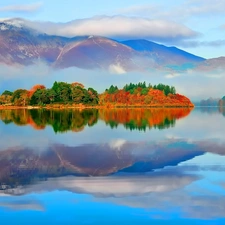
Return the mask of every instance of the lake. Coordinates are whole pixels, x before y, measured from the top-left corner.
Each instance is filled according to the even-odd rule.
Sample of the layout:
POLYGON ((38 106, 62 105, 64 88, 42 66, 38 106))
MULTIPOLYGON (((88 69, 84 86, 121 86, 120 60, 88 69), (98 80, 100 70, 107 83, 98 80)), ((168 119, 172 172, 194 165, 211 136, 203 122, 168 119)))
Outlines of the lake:
POLYGON ((225 224, 225 110, 217 108, 196 108, 192 110, 187 108, 158 109, 121 109, 49 110, 0 110, 0 212, 1 224, 30 224, 34 225, 61 224, 120 224, 124 225, 137 224, 225 224))

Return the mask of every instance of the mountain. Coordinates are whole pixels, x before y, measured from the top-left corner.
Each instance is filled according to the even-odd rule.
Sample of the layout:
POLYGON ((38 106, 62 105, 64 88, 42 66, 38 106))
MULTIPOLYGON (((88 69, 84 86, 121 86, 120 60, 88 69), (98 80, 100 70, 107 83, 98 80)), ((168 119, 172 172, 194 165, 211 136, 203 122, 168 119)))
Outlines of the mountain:
POLYGON ((156 68, 164 66, 168 68, 175 68, 181 65, 185 67, 192 67, 197 63, 204 61, 204 59, 186 52, 174 47, 168 47, 145 40, 133 40, 121 42, 104 37, 96 36, 83 36, 71 38, 49 35, 39 32, 24 24, 22 20, 15 20, 7 20, 0 22, 0 63, 10 65, 28 65, 36 63, 36 61, 43 61, 55 68, 60 68, 75 67, 87 69, 91 69, 96 68, 110 70, 122 73, 127 71, 140 70, 152 68, 156 68))
POLYGON ((90 69, 95 68, 107 69, 111 67, 116 66, 123 68, 127 70, 135 68, 135 64, 132 62, 132 58, 136 55, 135 51, 131 48, 120 43, 104 37, 89 36, 78 41, 74 41, 64 46, 64 47, 58 56, 55 62, 55 66, 61 68, 73 67, 73 66, 77 67, 90 69))
POLYGON ((100 68, 107 69, 111 66, 115 65, 127 69, 135 67, 131 59, 135 55, 135 51, 129 47, 112 40, 102 37, 86 36, 70 38, 46 35, 24 26, 1 22, 0 25, 0 62, 10 65, 16 64, 23 65, 27 65, 32 64, 39 60, 46 62, 54 67, 59 68, 76 67, 89 69, 94 68, 100 68))
POLYGON ((0 24, 0 62, 8 65, 17 64, 22 65, 26 65, 33 64, 37 60, 42 60, 50 63, 55 61, 65 45, 67 43, 71 40, 63 37, 50 36, 43 34, 41 34, 30 28, 24 27, 20 24, 14 24, 2 22, 0 24))
POLYGON ((225 57, 217 57, 219 58, 206 59, 208 60, 203 61, 197 66, 197 70, 199 70, 205 72, 211 71, 217 69, 224 70, 225 68, 225 57))
POLYGON ((218 103, 220 99, 216 98, 209 97, 211 98, 201 100, 200 102, 196 102, 195 105, 198 106, 218 106, 218 103))
POLYGON ((204 58, 196 56, 175 47, 167 47, 163 45, 157 44, 153 42, 145 40, 130 40, 126 41, 120 42, 126 45, 139 52, 143 52, 146 57, 151 57, 157 62, 161 64, 165 64, 170 65, 176 64, 195 63, 201 62, 205 60, 204 58))

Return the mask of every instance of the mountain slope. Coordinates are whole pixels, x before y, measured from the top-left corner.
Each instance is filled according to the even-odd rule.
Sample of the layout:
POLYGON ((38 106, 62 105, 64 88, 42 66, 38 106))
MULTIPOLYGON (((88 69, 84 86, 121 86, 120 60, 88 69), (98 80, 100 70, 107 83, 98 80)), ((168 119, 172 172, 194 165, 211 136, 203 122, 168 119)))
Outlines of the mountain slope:
POLYGON ((112 40, 102 37, 90 36, 78 42, 72 42, 64 46, 55 63, 56 67, 64 68, 73 66, 90 69, 91 68, 96 68, 107 69, 111 66, 115 65, 128 70, 136 67, 132 61, 132 57, 135 55, 135 51, 129 47, 112 40))
POLYGON ((214 58, 208 59, 198 64, 197 70, 203 71, 205 72, 212 71, 218 69, 223 71, 225 68, 225 57, 217 57, 219 58, 214 58))
POLYGON ((34 63, 37 61, 43 61, 56 68, 77 67, 87 69, 92 69, 96 68, 116 71, 120 73, 128 71, 139 70, 162 67, 173 68, 182 64, 191 64, 191 66, 203 61, 204 59, 186 52, 174 47, 168 47, 145 40, 133 40, 120 42, 108 38, 96 36, 86 36, 70 38, 49 35, 41 33, 29 27, 24 25, 22 20, 9 20, 0 22, 0 63, 11 65, 29 65, 34 63))
POLYGON ((25 27, 19 27, 5 23, 0 23, 0 62, 10 65, 15 64, 28 65, 33 63, 37 60, 42 60, 48 62, 52 62, 56 60, 58 54, 59 54, 63 47, 70 39, 54 36, 49 36, 44 34, 40 34, 33 30, 25 27))
POLYGON ((145 56, 154 58, 156 62, 163 64, 177 64, 194 62, 195 63, 204 61, 205 59, 201 57, 199 57, 184 51, 175 47, 167 47, 163 45, 157 44, 153 42, 145 40, 130 40, 126 41, 120 42, 130 47, 139 52, 142 52, 145 56))

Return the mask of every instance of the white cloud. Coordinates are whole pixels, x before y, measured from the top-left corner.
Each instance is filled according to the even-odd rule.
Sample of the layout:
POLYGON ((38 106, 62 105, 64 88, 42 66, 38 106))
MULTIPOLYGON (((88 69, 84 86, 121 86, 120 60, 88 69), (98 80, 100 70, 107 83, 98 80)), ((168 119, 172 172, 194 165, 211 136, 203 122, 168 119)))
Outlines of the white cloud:
POLYGON ((43 4, 40 2, 35 2, 37 3, 25 4, 11 5, 0 7, 0 12, 14 12, 18 13, 21 12, 32 13, 39 10, 43 4))
POLYGON ((89 194, 100 197, 108 197, 115 196, 113 197, 136 196, 141 196, 150 193, 159 193, 171 191, 185 186, 195 181, 198 177, 190 175, 177 175, 171 174, 170 176, 158 174, 155 175, 130 177, 87 177, 89 178, 81 177, 71 177, 51 178, 44 182, 42 182, 32 185, 24 187, 20 187, 13 189, 12 193, 9 189, 3 193, 17 195, 18 191, 21 194, 26 194, 34 192, 38 193, 43 192, 56 190, 67 190, 76 193, 80 193, 89 194), (113 185, 113 189, 108 187, 112 187, 113 185))
POLYGON ((126 144, 127 141, 123 139, 116 139, 118 140, 114 140, 109 143, 109 145, 112 149, 119 150, 120 150, 123 145, 126 144))
POLYGON ((117 64, 112 64, 111 66, 110 64, 109 70, 111 73, 120 74, 125 74, 126 72, 126 71, 123 67, 118 64, 116 65, 117 64))
POLYGON ((168 74, 164 77, 169 79, 174 78, 180 76, 180 74, 176 73, 172 73, 168 74))
POLYGON ((60 23, 44 22, 23 20, 24 24, 45 33, 52 35, 57 35, 70 37, 79 36, 89 35, 102 36, 124 40, 127 39, 149 39, 158 41, 162 40, 175 40, 183 40, 197 37, 198 33, 183 25, 174 22, 170 22, 165 20, 152 20, 144 18, 139 17, 109 16, 97 16, 91 18, 76 20, 66 23, 60 23))
POLYGON ((19 78, 19 77, 24 79, 31 78, 31 79, 37 78, 41 78, 40 79, 47 76, 48 74, 52 72, 52 68, 50 67, 45 63, 41 61, 37 60, 33 65, 26 66, 26 67, 19 65, 9 66, 4 64, 0 64, 0 79, 1 81, 6 80, 19 78), (31 73, 32 74, 32 78, 31 77, 31 73))

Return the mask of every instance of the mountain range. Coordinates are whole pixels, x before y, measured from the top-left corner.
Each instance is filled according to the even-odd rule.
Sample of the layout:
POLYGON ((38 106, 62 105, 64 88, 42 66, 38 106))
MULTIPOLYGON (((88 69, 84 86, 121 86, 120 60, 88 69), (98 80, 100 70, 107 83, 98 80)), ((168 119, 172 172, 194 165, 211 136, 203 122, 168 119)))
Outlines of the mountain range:
POLYGON ((71 38, 44 34, 22 23, 16 23, 16 19, 1 21, 0 24, 0 64, 13 65, 30 65, 40 61, 42 61, 54 68, 61 68, 76 67, 86 69, 92 69, 96 68, 122 72, 131 71, 136 71, 160 68, 175 69, 182 70, 195 67, 204 69, 217 67, 225 62, 225 58, 212 59, 208 60, 198 56, 189 53, 175 47, 169 47, 146 40, 135 40, 119 41, 104 37, 98 36, 80 36, 71 38))

